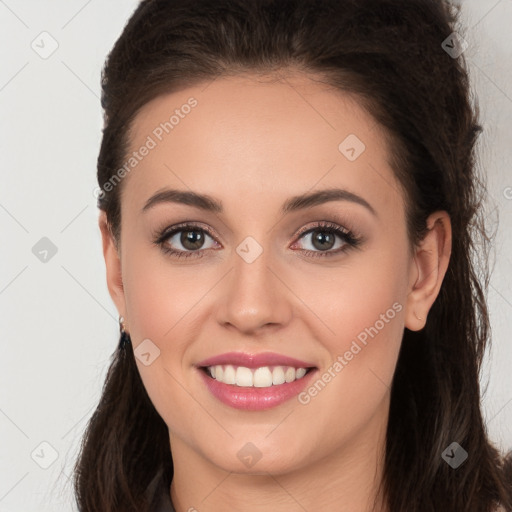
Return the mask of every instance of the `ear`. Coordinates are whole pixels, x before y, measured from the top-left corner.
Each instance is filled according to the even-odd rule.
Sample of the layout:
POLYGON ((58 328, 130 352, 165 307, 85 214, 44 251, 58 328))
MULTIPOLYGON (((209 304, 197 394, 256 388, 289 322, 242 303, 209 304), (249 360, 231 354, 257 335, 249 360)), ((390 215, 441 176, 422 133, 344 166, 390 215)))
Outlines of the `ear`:
POLYGON ((451 222, 448 213, 444 211, 439 211, 431 214, 427 220, 427 233, 414 250, 414 264, 412 265, 409 286, 409 292, 406 303, 405 325, 409 330, 416 331, 420 330, 425 326, 428 313, 439 293, 441 285, 447 270, 451 254, 452 240, 451 222))
POLYGON ((103 254, 105 259, 107 284, 110 295, 115 304, 120 316, 125 317, 125 325, 128 324, 126 317, 126 308, 121 268, 121 260, 109 225, 104 211, 101 210, 98 221, 102 238, 103 254))

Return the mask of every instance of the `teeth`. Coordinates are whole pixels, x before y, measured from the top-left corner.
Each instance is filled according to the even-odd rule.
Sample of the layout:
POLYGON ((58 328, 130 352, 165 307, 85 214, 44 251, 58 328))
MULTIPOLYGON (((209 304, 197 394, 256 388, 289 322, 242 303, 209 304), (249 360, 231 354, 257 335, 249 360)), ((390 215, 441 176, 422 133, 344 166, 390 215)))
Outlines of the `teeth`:
POLYGON ((296 379, 299 379, 303 377, 306 373, 306 369, 302 368, 298 368, 296 371, 296 379))
POLYGON ((268 366, 252 369, 240 366, 236 367, 232 365, 215 365, 207 368, 208 372, 212 378, 222 383, 244 387, 259 387, 263 388, 285 383, 289 383, 304 377, 307 371, 304 367, 296 369, 294 367, 282 366, 268 367, 268 366))
POLYGON ((230 365, 229 365, 225 367, 222 381, 227 384, 235 384, 236 382, 236 372, 234 367, 230 365))
POLYGON ((272 373, 268 367, 259 367, 254 373, 254 387, 268 387, 272 386, 273 380, 272 373))
POLYGON ((294 368, 292 367, 288 367, 285 372, 285 380, 287 383, 292 382, 295 380, 296 372, 294 368))
POLYGON ((243 367, 238 367, 236 371, 236 377, 235 384, 238 386, 247 386, 245 387, 253 386, 253 372, 249 368, 243 367))
POLYGON ((273 385, 277 385, 282 384, 285 382, 285 373, 283 367, 274 367, 272 374, 272 381, 273 385))

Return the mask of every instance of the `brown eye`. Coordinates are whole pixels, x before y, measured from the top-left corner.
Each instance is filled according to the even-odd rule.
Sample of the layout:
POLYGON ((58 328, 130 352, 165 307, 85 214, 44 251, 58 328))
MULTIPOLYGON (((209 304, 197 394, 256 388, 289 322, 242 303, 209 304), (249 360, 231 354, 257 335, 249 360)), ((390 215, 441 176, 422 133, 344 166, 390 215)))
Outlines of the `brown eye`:
POLYGON ((161 247, 163 251, 177 257, 200 256, 204 255, 204 250, 214 247, 216 242, 210 234, 205 229, 198 226, 190 225, 182 225, 164 231, 154 242, 161 247), (207 237, 211 240, 209 245, 207 245, 207 237))
POLYGON ((192 231, 181 231, 180 242, 185 249, 190 250, 196 250, 200 249, 204 243, 205 239, 203 231, 197 230, 192 231))

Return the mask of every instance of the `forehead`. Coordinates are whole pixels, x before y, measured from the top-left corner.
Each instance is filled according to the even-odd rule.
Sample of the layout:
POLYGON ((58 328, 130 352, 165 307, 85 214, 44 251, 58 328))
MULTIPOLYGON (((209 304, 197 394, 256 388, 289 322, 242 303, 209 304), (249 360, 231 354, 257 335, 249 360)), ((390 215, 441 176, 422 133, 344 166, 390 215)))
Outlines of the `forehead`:
POLYGON ((133 122, 130 139, 130 153, 137 152, 137 160, 125 179, 123 196, 130 198, 129 203, 142 207, 143 201, 158 189, 166 186, 197 191, 214 196, 229 195, 245 203, 257 194, 264 194, 267 202, 274 197, 278 200, 316 188, 341 186, 356 193, 364 191, 383 206, 395 204, 400 195, 394 174, 389 164, 389 149, 386 134, 370 115, 359 105, 356 97, 336 90, 327 85, 303 76, 291 76, 278 80, 267 77, 247 75, 218 79, 157 97, 142 108, 133 122))

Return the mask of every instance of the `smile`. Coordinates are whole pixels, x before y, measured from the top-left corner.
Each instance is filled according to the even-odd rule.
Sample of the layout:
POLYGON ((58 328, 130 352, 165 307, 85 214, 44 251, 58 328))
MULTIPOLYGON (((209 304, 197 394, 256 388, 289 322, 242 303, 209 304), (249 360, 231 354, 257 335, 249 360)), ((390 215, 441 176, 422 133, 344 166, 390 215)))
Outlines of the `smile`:
POLYGON ((303 368, 296 368, 289 366, 264 366, 253 369, 242 366, 224 365, 217 365, 213 366, 209 366, 205 368, 209 375, 214 379, 225 384, 234 385, 241 387, 251 387, 264 388, 293 382, 304 377, 309 369, 303 368))
POLYGON ((256 411, 268 409, 278 406, 295 397, 301 393, 319 369, 311 363, 275 353, 248 354, 241 352, 232 352, 209 358, 199 363, 197 369, 202 380, 210 394, 224 404, 234 408, 249 411, 256 411))

